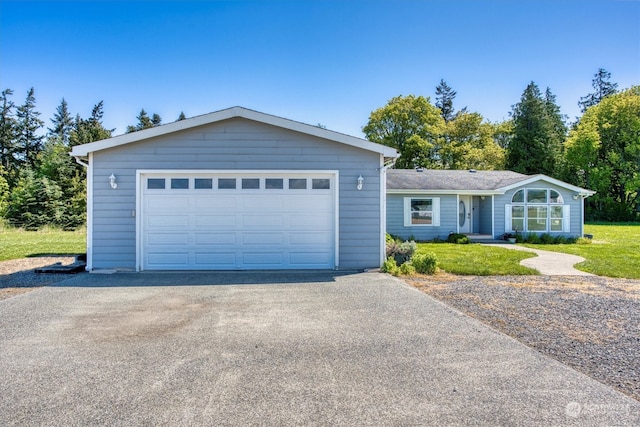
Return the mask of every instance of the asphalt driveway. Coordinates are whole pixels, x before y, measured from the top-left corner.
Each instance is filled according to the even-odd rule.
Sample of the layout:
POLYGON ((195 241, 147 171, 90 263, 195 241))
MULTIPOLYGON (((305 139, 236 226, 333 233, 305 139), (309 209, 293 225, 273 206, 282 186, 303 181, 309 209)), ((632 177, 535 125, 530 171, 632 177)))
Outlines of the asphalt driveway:
POLYGON ((640 403, 528 348, 391 277, 380 273, 277 272, 269 273, 120 273, 113 275, 86 274, 0 302, 0 425, 469 425, 640 425, 640 403))

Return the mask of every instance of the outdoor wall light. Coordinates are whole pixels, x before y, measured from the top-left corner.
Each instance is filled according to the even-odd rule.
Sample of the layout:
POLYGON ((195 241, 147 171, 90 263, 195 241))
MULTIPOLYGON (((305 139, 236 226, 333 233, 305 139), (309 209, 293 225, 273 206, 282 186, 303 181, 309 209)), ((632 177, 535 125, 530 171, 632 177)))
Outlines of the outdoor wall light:
POLYGON ((113 173, 109 176, 109 179, 110 185, 112 189, 116 189, 117 188, 116 177, 113 173))
POLYGON ((364 179, 361 174, 357 179, 357 190, 362 190, 363 188, 364 183, 364 179))

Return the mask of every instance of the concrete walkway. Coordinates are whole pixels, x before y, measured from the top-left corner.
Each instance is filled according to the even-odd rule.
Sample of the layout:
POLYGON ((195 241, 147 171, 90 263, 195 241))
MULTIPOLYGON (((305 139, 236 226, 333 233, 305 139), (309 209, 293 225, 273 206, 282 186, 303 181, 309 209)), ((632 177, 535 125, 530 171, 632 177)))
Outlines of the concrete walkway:
POLYGON ((507 243, 491 243, 487 245, 500 247, 513 250, 532 252, 538 255, 537 257, 529 258, 523 260, 519 263, 526 267, 532 268, 538 271, 543 275, 556 276, 554 275, 565 276, 593 276, 593 274, 581 271, 573 268, 574 265, 586 260, 582 257, 574 255, 535 249, 507 243))

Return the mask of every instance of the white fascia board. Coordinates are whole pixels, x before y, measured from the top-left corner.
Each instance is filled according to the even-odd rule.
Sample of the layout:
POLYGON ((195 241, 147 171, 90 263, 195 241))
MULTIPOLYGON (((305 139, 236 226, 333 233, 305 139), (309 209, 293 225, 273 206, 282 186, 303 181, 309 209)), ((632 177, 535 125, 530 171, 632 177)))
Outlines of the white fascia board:
POLYGON ((538 174, 530 177, 524 180, 498 189, 501 193, 499 194, 504 194, 505 192, 518 187, 528 185, 534 182, 542 180, 552 184, 578 193, 587 197, 595 194, 597 192, 594 191, 575 186, 571 184, 565 182, 542 174, 538 174))
POLYGON ((363 139, 314 126, 240 107, 234 107, 227 109, 163 125, 90 143, 72 147, 71 156, 80 157, 86 156, 90 153, 172 133, 237 117, 245 118, 251 120, 341 143, 381 154, 388 158, 396 158, 400 155, 395 149, 363 139))
POLYGON ((409 189, 387 189, 386 192, 388 194, 431 195, 431 194, 440 195, 471 195, 475 196, 492 195, 502 194, 505 192, 493 190, 431 190, 409 189))

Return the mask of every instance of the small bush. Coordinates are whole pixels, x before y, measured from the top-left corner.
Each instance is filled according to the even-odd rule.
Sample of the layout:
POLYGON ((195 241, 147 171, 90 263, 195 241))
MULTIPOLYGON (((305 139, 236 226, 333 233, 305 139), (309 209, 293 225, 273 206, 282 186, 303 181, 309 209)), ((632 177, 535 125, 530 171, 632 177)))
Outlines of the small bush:
POLYGON ((416 268, 411 264, 413 263, 405 262, 399 268, 400 274, 410 276, 415 274, 416 272, 416 268))
POLYGON ((526 243, 535 244, 539 244, 541 243, 541 239, 539 235, 535 233, 528 233, 525 240, 526 243))
POLYGON ((453 233, 448 236, 447 241, 448 243, 461 244, 469 244, 470 242, 469 238, 466 235, 457 233, 453 233))
POLYGON ((554 237, 548 233, 543 233, 545 234, 540 235, 540 243, 545 244, 554 244, 554 237))
POLYGON ((592 239, 581 237, 576 239, 575 240, 575 244, 582 245, 587 245, 592 244, 592 239))
POLYGON ((415 269, 416 272, 423 274, 435 274, 437 267, 437 258, 435 254, 431 252, 427 252, 425 253, 420 253, 415 255, 412 260, 411 263, 415 269))
POLYGON ((397 277, 400 273, 400 269, 393 258, 389 256, 384 262, 381 269, 383 272, 391 274, 397 277))
POLYGON ((395 240, 386 243, 386 254, 387 258, 393 258, 397 265, 401 265, 405 263, 410 261, 417 248, 417 244, 412 241, 399 242, 395 240))

